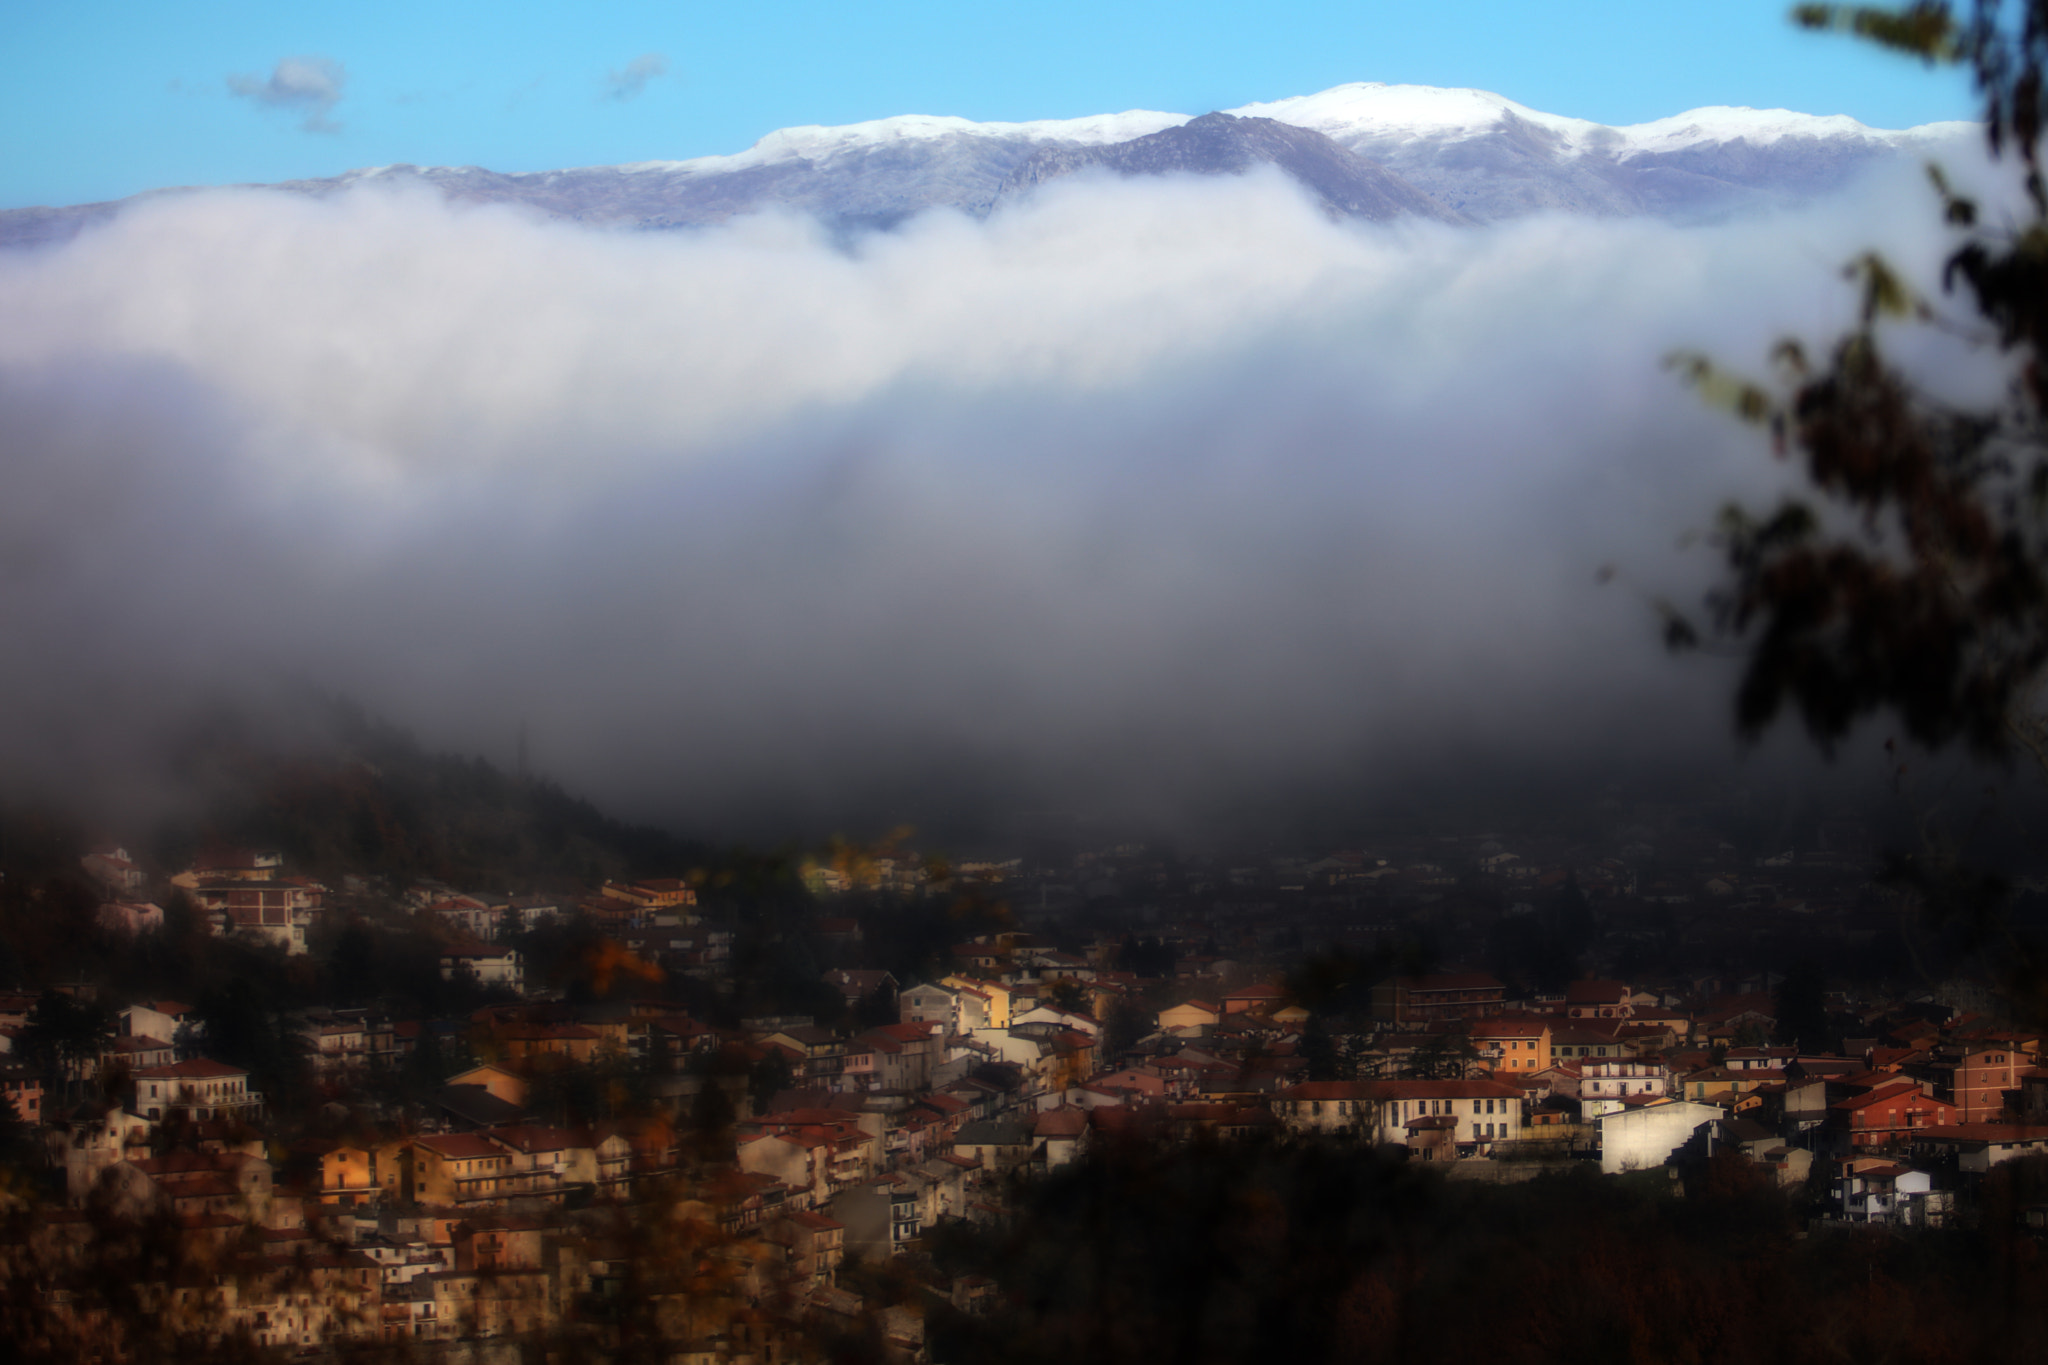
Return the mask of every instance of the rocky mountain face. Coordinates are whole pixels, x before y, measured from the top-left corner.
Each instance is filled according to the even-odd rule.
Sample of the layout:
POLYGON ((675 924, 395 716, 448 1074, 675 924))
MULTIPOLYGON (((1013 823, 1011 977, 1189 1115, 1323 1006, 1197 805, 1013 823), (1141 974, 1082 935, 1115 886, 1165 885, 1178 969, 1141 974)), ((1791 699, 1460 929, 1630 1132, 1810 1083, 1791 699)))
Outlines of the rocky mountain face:
MULTIPOLYGON (((1486 222, 1543 211, 1693 219, 1827 194, 1875 163, 1974 135, 1969 125, 1938 125, 1902 133, 1870 129, 1845 118, 1740 109, 1701 110, 1645 125, 1616 129, 1538 112, 1485 92, 1361 84, 1194 118, 1142 111, 1080 119, 1004 125, 910 115, 842 128, 783 129, 738 155, 519 174, 468 167, 391 166, 267 187, 317 198, 366 184, 426 186, 453 201, 518 205, 554 218, 639 230, 686 229, 772 208, 812 215, 840 230, 882 229, 925 209, 945 207, 983 216, 1053 178, 1096 167, 1123 175, 1238 174, 1264 163, 1280 167, 1338 217, 1486 222)), ((58 243, 138 202, 191 190, 160 190, 119 202, 0 212, 0 246, 58 243)))
POLYGON ((1201 116, 1177 127, 1106 146, 1045 148, 1033 153, 1011 170, 994 199, 997 207, 1051 180, 1083 170, 1103 169, 1125 177, 1187 173, 1203 175, 1241 174, 1261 165, 1274 165, 1312 193, 1331 216, 1386 221, 1410 215, 1455 223, 1471 221, 1399 176, 1316 132, 1268 118, 1246 118, 1218 112, 1201 116))

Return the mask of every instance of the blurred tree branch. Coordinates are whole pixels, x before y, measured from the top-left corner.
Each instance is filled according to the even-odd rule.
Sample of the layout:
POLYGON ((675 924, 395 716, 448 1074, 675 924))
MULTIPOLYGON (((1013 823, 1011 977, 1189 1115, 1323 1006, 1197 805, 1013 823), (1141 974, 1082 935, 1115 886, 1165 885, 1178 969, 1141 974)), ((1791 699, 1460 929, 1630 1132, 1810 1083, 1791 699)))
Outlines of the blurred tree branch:
POLYGON ((1710 635, 1741 642, 1747 664, 1737 699, 1737 724, 1754 737, 1792 708, 1824 750, 1867 715, 1895 713, 1912 739, 1933 749, 1960 741, 1984 756, 2031 756, 2048 768, 2041 690, 2048 654, 2048 381, 2040 360, 2048 337, 2048 211, 2038 166, 2041 74, 2048 51, 2048 0, 2026 0, 2015 25, 1997 0, 1980 0, 1966 22, 1944 4, 1915 4, 1902 10, 1808 5, 1794 12, 1798 23, 1848 30, 1885 46, 1973 67, 1993 153, 2016 158, 2024 174, 2030 211, 2015 228, 1987 228, 1977 205, 1933 173, 1944 216, 1959 236, 1942 273, 1947 294, 1966 293, 1983 335, 2012 375, 2003 401, 1977 409, 1959 408, 1931 396, 1889 360, 1882 345, 1886 327, 1948 321, 1882 257, 1867 252, 1843 269, 1860 294, 1856 323, 1821 356, 1790 339, 1776 347, 1774 383, 1732 376, 1701 355, 1676 355, 1671 363, 1710 400, 1769 433, 1778 455, 1801 463, 1808 493, 1762 513, 1733 504, 1722 511, 1716 537, 1728 575, 1708 600, 1709 630, 1667 620, 1666 639, 1683 649, 1710 635))
MULTIPOLYGON (((1771 381, 1735 376, 1699 354, 1675 355, 1670 364, 1711 402, 1767 432, 1778 457, 1797 464, 1805 487, 1770 510, 1724 507, 1714 538, 1726 572, 1707 599, 1705 628, 1667 612, 1663 635, 1674 650, 1733 643, 1745 661, 1734 704, 1739 732, 1754 739, 1791 711, 1825 753, 1866 718, 1894 716, 1909 739, 1932 751, 1955 745, 2000 763, 2026 758, 2048 774, 2048 333, 2048 203, 2040 168, 2044 69, 2048 69, 2048 0, 1974 0, 1968 11, 1925 1, 1902 7, 1799 5, 1795 24, 1843 32, 1929 63, 1966 66, 1979 95, 1990 154, 2018 171, 2025 198, 1994 226, 1976 200, 1957 191, 1938 167, 1929 168, 1941 216, 1956 237, 1941 270, 1941 298, 1923 298, 1888 260, 1867 252, 1842 270, 1859 294, 1855 323, 1822 353, 1790 339, 1775 347, 1771 381), (1884 343, 1892 328, 1936 326, 2004 371, 2004 392, 1997 400, 1967 407, 1935 396, 1889 358, 1884 343)), ((1987 926, 1998 888, 1964 868, 1950 841, 1933 838, 1918 857, 1895 859, 1891 881, 1913 891, 1938 923, 1960 906, 1959 918, 1987 926)), ((2040 988, 2048 955, 2006 924, 1994 931, 2027 1008, 2048 1018, 2048 998, 2040 988)))

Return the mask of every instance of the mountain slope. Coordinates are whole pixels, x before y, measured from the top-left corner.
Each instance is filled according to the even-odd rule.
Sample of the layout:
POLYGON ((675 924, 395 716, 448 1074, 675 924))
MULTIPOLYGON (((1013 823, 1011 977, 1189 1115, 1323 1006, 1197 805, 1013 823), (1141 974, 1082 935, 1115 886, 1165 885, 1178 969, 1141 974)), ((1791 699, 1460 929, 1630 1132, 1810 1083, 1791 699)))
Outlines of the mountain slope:
POLYGON ((1468 221, 1397 175, 1344 148, 1320 133, 1271 119, 1212 113, 1172 128, 1107 146, 1050 148, 1035 152, 1010 172, 995 200, 997 206, 1047 181, 1079 171, 1101 167, 1124 177, 1184 173, 1207 175, 1241 174, 1258 165, 1275 165, 1316 196, 1332 217, 1356 217, 1380 222, 1411 215, 1451 222, 1468 221))

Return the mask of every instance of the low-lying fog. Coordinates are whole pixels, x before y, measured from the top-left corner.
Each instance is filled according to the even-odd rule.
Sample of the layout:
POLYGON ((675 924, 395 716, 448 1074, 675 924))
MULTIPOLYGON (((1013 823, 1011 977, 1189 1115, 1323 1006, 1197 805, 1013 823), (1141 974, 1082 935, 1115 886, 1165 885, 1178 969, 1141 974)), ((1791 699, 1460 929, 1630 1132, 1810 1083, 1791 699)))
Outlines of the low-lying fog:
MULTIPOLYGON (((363 190, 322 203, 251 191, 151 203, 65 247, 0 257, 0 417, 8 476, 0 507, 0 762, 16 785, 138 797, 153 738, 202 699, 294 675, 356 698, 430 742, 510 761, 523 723, 534 766, 617 812, 718 835, 1062 808, 1175 822, 1345 779, 1392 791, 1415 779, 1730 759, 1729 664, 1663 655, 1648 594, 1695 604, 1713 558, 1678 542, 1732 496, 1767 499, 1787 476, 1758 441, 1660 366, 1680 346, 1759 372, 1778 335, 1831 336, 1854 303, 1836 268, 1871 245, 1931 281, 1945 240, 1926 184, 1908 167, 1823 206, 1707 227, 1546 218, 1481 229, 1329 223, 1282 179, 1062 183, 985 223, 938 213, 847 245, 805 221, 763 217, 694 233, 625 235, 363 190)), ((1900 350, 1981 388, 1988 370, 1904 331, 1900 350)))

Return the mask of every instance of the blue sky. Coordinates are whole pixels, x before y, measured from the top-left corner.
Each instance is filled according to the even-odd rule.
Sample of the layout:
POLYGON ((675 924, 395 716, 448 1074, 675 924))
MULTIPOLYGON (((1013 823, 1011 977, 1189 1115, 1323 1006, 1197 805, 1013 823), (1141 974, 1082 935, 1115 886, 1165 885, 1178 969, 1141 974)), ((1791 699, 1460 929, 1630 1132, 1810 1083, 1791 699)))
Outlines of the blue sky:
POLYGON ((1709 103, 1785 107, 1896 127, 1972 113, 1963 80, 1788 26, 1784 0, 1727 0, 1711 5, 1645 0, 1485 0, 1428 5, 1377 0, 1256 6, 1199 0, 1053 0, 1003 7, 892 0, 869 4, 535 3, 516 0, 367 0, 346 6, 201 0, 175 5, 90 0, 43 6, 12 0, 0 57, 0 207, 93 201, 165 185, 279 180, 402 161, 516 171, 738 151, 774 128, 924 112, 1016 121, 1141 107, 1195 113, 1362 80, 1483 87, 1543 110, 1611 123, 1639 122, 1709 103))

